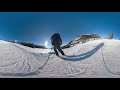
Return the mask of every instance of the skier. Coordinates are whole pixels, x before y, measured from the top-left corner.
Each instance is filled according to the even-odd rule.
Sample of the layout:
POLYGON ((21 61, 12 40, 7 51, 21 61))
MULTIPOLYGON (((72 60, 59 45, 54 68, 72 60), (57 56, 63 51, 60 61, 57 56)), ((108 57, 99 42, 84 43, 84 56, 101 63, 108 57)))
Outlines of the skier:
POLYGON ((60 46, 62 44, 62 40, 59 34, 60 33, 54 33, 51 37, 51 43, 54 47, 54 50, 57 56, 59 56, 58 52, 59 50, 59 52, 63 55, 65 55, 60 46), (57 48, 58 50, 57 52, 57 48))

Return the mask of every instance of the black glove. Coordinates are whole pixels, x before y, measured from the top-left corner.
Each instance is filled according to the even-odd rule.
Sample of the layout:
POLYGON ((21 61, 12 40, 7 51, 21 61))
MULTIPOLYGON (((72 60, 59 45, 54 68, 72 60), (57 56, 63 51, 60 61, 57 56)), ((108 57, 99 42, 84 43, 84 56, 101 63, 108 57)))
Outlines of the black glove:
POLYGON ((62 42, 60 42, 60 45, 62 45, 62 42))

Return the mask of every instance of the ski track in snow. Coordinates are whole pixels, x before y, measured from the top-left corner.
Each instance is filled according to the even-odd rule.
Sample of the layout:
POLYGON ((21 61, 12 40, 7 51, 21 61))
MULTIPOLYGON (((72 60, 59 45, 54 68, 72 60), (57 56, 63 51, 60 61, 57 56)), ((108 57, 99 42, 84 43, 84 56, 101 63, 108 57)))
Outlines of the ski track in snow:
POLYGON ((39 68, 43 66, 46 61, 49 55, 50 50, 48 49, 34 49, 24 46, 17 44, 12 43, 3 41, 0 41, 0 77, 30 77, 34 78, 39 77, 53 77, 51 78, 58 77, 62 77, 60 78, 69 77, 67 78, 73 77, 77 78, 82 77, 96 78, 97 77, 112 77, 119 78, 120 76, 120 59, 119 61, 120 55, 119 57, 120 50, 117 49, 120 47, 120 41, 118 40, 108 40, 104 39, 102 40, 97 40, 88 42, 84 44, 79 44, 73 47, 67 49, 63 49, 63 51, 70 57, 62 57, 60 58, 55 55, 56 54, 51 54, 51 55, 48 62, 47 63, 43 68, 43 70, 37 68, 39 68), (100 46, 102 42, 103 43, 105 44, 102 46, 100 46))

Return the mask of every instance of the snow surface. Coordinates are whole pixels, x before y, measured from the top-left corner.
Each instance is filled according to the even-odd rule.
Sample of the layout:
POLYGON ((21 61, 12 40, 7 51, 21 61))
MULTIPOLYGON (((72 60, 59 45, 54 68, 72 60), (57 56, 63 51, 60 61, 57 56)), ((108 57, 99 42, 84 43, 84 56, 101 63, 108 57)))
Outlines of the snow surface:
POLYGON ((82 44, 78 44, 75 46, 70 48, 64 49, 63 50, 67 56, 62 56, 61 54, 59 58, 55 55, 53 49, 47 64, 46 62, 47 60, 49 55, 50 49, 37 49, 24 46, 14 43, 4 41, 0 40, 0 78, 11 78, 9 77, 16 78, 43 78, 41 77, 50 78, 58 78, 56 77, 63 78, 120 78, 120 48, 120 40, 116 40, 112 39, 113 40, 103 39, 99 39, 101 40, 96 40, 92 41, 82 44), (46 64, 41 71, 41 69, 38 69, 43 66, 46 63, 46 64))

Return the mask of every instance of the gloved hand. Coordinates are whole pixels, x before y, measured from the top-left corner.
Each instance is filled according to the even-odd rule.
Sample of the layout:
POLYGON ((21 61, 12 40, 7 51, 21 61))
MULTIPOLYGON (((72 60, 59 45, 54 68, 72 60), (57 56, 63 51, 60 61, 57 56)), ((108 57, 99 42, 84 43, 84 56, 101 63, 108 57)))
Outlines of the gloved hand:
POLYGON ((60 42, 60 45, 62 45, 62 42, 60 42))

